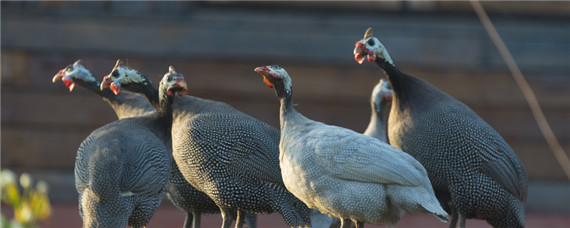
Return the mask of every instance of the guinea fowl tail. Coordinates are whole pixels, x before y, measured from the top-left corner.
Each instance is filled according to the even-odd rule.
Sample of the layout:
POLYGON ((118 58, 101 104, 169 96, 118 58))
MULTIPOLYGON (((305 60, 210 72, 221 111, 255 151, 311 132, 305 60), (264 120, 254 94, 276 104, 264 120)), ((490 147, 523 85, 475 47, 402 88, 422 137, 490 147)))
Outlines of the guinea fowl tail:
POLYGON ((447 213, 440 205, 438 201, 434 199, 432 202, 425 204, 427 203, 423 203, 418 206, 420 206, 427 212, 432 214, 441 221, 445 223, 447 223, 449 222, 447 213))
POLYGON ((412 214, 432 214, 440 220, 445 223, 449 222, 447 216, 448 216, 447 212, 443 209, 429 185, 419 186, 414 187, 404 186, 389 186, 388 189, 390 193, 390 199, 393 203, 399 207, 407 213, 412 214))

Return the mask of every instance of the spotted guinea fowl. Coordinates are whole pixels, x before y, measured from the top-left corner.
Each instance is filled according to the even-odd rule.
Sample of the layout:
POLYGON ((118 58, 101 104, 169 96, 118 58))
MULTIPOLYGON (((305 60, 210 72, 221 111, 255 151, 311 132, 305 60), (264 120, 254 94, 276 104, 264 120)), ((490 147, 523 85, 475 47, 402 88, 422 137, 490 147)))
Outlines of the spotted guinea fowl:
MULTIPOLYGON (((79 208, 83 221, 83 227, 124 227, 128 225, 134 227, 144 227, 150 220, 158 208, 171 170, 172 158, 170 154, 170 147, 163 143, 171 138, 169 125, 172 121, 172 114, 167 112, 148 115, 138 117, 124 118, 103 126, 92 132, 81 144, 77 153, 74 172, 76 188, 79 194, 79 208)), ((172 102, 164 102, 160 105, 170 106, 172 102)), ((175 83, 171 87, 176 90, 180 85, 175 83)))
MULTIPOLYGON (((310 225, 310 211, 305 204, 296 198, 284 187, 279 167, 278 154, 279 131, 272 127, 243 113, 224 103, 199 98, 191 96, 184 96, 175 98, 173 108, 174 120, 172 129, 174 158, 186 180, 199 190, 205 193, 212 198, 221 211, 223 219, 222 227, 229 227, 234 218, 233 214, 237 211, 237 218, 236 227, 242 226, 244 213, 270 213, 276 211, 282 214, 287 225, 296 227, 310 225)), ((120 68, 115 72, 109 75, 106 80, 113 81, 107 84, 114 90, 122 88, 143 93, 151 100, 156 99, 152 94, 155 89, 146 77, 135 71, 127 68, 120 68)))
POLYGON ((400 220, 402 210, 411 213, 431 213, 445 221, 447 214, 440 206, 434 194, 425 170, 419 162, 409 155, 375 138, 344 128, 324 124, 307 118, 295 110, 291 105, 292 93, 291 79, 284 69, 275 65, 255 68, 255 71, 263 75, 265 84, 274 89, 281 102, 280 115, 281 134, 280 143, 280 164, 285 187, 311 208, 315 208, 324 213, 341 219, 344 227, 350 220, 358 227, 363 227, 364 223, 394 225, 400 220))
POLYGON ((427 170, 437 196, 440 201, 452 214, 452 221, 449 227, 455 227, 459 218, 459 227, 464 227, 466 218, 484 219, 494 227, 525 227, 524 204, 527 192, 527 175, 524 167, 512 149, 496 131, 467 106, 425 81, 401 72, 395 65, 385 47, 377 38, 372 36, 372 29, 368 28, 363 39, 357 42, 354 50, 355 58, 361 64, 367 56, 369 61, 374 61, 386 74, 393 88, 394 97, 388 123, 388 137, 391 144, 409 153, 421 162, 427 170))
POLYGON ((381 79, 374 88, 372 93, 370 102, 371 106, 371 118, 369 124, 367 128, 363 134, 376 138, 388 143, 387 134, 387 122, 388 118, 393 97, 393 93, 389 82, 381 79))
MULTIPOLYGON (((200 228, 201 214, 211 214, 220 213, 220 209, 209 196, 193 187, 183 176, 175 162, 173 162, 170 178, 167 183, 166 190, 167 196, 176 207, 186 212, 186 216, 184 224, 184 228, 191 228, 189 227, 200 228)), ((144 94, 144 98, 153 104, 153 106, 158 108, 166 106, 159 106, 159 92, 148 79, 138 72, 125 66, 123 62, 119 61, 113 69, 109 77, 105 77, 101 86, 101 90, 110 87, 114 94, 120 95, 125 92, 120 92, 120 87, 117 82, 113 82, 112 78, 121 75, 127 76, 133 74, 140 75, 145 78, 145 82, 148 83, 149 90, 141 90, 127 83, 123 86, 128 90, 130 89, 144 94)), ((247 214, 245 220, 246 224, 251 228, 256 228, 256 215, 247 214)), ((165 75, 177 76, 182 77, 182 75, 176 73, 173 67, 169 67, 169 72, 165 75)), ((171 139, 168 139, 167 145, 171 146, 171 139)), ((158 110, 162 112, 168 112, 168 110, 158 110)), ((235 211, 230 214, 235 217, 235 211)))
POLYGON ((128 92, 115 96, 110 89, 100 90, 100 82, 92 75, 90 71, 83 66, 79 59, 76 62, 62 69, 54 76, 52 80, 55 84, 56 81, 62 81, 69 89, 71 93, 77 84, 95 93, 103 98, 113 109, 119 119, 131 117, 147 115, 155 112, 155 110, 146 99, 145 97, 135 93, 128 92))

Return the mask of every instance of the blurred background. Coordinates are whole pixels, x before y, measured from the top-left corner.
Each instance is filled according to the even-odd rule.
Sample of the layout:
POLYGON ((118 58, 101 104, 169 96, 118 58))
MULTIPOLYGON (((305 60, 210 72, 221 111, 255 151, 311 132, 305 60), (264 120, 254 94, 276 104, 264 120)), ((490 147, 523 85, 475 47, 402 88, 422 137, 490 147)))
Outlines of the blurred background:
MULTIPOLYGON (((527 227, 570 227, 570 183, 543 138, 525 100, 502 59, 468 1, 312 2, 236 2, 232 1, 176 2, 76 1, 72 2, 28 1, 1 1, 1 166, 19 173, 26 172, 49 185, 49 195, 54 209, 51 221, 43 223, 43 227, 78 227, 81 223, 77 209, 77 194, 74 187, 73 172, 76 150, 83 139, 93 130, 117 119, 112 109, 97 96, 79 87, 71 95, 63 83, 51 83, 52 77, 61 69, 79 59, 99 79, 110 72, 119 57, 157 83, 170 64, 186 77, 192 95, 224 102, 273 126, 278 127, 278 102, 273 91, 262 84, 262 78, 252 70, 257 66, 277 64, 287 69, 293 80, 295 107, 309 118, 363 132, 368 124, 370 112, 369 95, 383 73, 375 64, 367 63, 360 65, 354 61, 352 51, 357 40, 361 39, 367 27, 374 27, 374 34, 382 41, 401 70, 427 81, 468 105, 500 133, 513 148, 527 169, 529 178, 527 227)), ((482 4, 534 90, 548 120, 565 150, 570 151, 570 1, 507 2, 493 1, 482 4)), ((185 216, 166 201, 156 217, 148 227, 181 227, 185 216)), ((404 218, 397 227, 423 226, 447 227, 435 219, 416 216, 416 220, 404 218)), ((285 226, 279 214, 260 218, 260 225, 285 226)), ((485 222, 468 220, 468 224, 490 227, 485 222)), ((217 223, 221 219, 217 216, 206 217, 217 223)))

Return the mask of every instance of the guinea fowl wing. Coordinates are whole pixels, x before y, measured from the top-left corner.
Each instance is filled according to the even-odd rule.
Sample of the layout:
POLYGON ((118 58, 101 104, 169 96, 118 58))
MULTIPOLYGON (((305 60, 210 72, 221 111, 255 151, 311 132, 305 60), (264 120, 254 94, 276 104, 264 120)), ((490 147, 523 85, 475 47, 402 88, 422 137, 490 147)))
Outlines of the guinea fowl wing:
POLYGON ((108 128, 101 132, 112 131, 117 132, 110 136, 104 135, 107 139, 104 141, 114 143, 122 152, 115 156, 120 156, 125 157, 124 161, 128 161, 123 166, 121 183, 120 187, 121 191, 128 194, 147 195, 153 195, 158 193, 164 189, 164 180, 169 176, 170 170, 170 155, 165 156, 168 150, 160 140, 141 123, 140 119, 130 118, 126 118, 112 123, 106 126, 108 128), (116 129, 130 129, 127 131, 123 130, 119 131, 116 129))
POLYGON ((134 175, 124 176, 122 183, 123 183, 122 188, 126 189, 134 194, 141 195, 146 195, 148 196, 157 194, 164 189, 164 179, 169 176, 170 170, 169 166, 171 161, 167 159, 163 155, 167 149, 159 142, 152 142, 157 141, 156 138, 149 137, 145 139, 142 137, 140 144, 136 145, 138 151, 149 151, 143 156, 133 156, 133 165, 128 164, 125 171, 134 175))
POLYGON ((502 140, 496 140, 502 137, 493 131, 494 134, 488 138, 491 143, 485 144, 489 147, 482 148, 480 153, 483 160, 482 171, 483 172, 491 177, 511 193, 519 199, 525 201, 527 193, 526 182, 520 180, 526 180, 526 174, 520 170, 524 170, 523 169, 518 162, 511 148, 502 140))
POLYGON ((366 182, 382 184, 394 184, 410 186, 417 186, 422 185, 425 180, 422 178, 426 175, 425 171, 418 162, 412 162, 415 160, 407 158, 405 153, 398 153, 397 149, 374 138, 357 133, 343 128, 332 126, 327 126, 323 124, 321 129, 309 132, 308 134, 308 140, 314 143, 316 155, 319 156, 316 160, 325 162, 328 164, 322 164, 322 168, 335 177, 342 179, 361 182, 366 182))
POLYGON ((173 133, 174 141, 183 141, 188 140, 197 148, 214 151, 221 151, 232 154, 230 156, 215 153, 216 161, 222 162, 230 170, 238 170, 247 176, 253 176, 257 179, 265 181, 283 183, 279 169, 278 148, 279 131, 264 123, 247 115, 224 103, 193 97, 178 97, 174 104, 174 122, 180 126, 173 126, 173 133), (182 104, 193 103, 195 107, 190 111, 182 104), (228 118, 236 120, 227 122, 228 118))

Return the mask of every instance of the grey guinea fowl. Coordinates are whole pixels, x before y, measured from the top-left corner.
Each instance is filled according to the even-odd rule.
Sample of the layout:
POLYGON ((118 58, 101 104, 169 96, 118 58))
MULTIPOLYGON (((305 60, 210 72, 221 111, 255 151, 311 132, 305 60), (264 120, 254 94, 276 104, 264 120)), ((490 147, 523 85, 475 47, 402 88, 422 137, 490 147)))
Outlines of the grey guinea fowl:
MULTIPOLYGON (((112 73, 105 77, 103 85, 111 87, 112 90, 119 91, 121 87, 131 91, 143 93, 152 103, 158 101, 157 90, 145 76, 134 70, 124 66, 115 69, 112 73)), ((200 213, 219 213, 221 207, 213 201, 200 190, 198 191, 184 193, 187 195, 177 195, 171 194, 171 198, 188 199, 187 210, 194 211, 200 213), (195 202, 192 204, 189 202, 195 202)), ((228 226, 237 215, 237 207, 232 207, 222 211, 224 219, 229 219, 229 222, 225 220, 228 226)), ((199 137, 206 136, 201 134, 214 129, 190 128, 191 132, 181 133, 175 133, 173 128, 173 135, 194 133, 199 135, 199 137)), ((246 224, 250 227, 255 227, 256 219, 256 215, 246 212, 245 219, 246 224)), ((180 110, 176 107, 189 108, 183 103, 177 106, 174 106, 175 116, 179 113, 186 113, 186 110, 180 110)), ((242 150, 244 145, 237 141, 238 144, 233 147, 227 148, 225 152, 230 152, 235 149, 242 150)), ((209 141, 217 144, 218 142, 227 145, 231 145, 228 141, 229 139, 221 140, 209 141)), ((229 171, 232 175, 241 176, 235 170, 229 171)), ((177 126, 179 118, 175 117, 175 121, 172 126, 177 126)), ((188 98, 189 96, 175 98, 175 105, 176 105, 176 100, 188 98)), ((199 170, 203 173, 207 172, 212 173, 212 170, 199 170)), ((242 200, 239 195, 231 200, 242 200)), ((190 100, 202 101, 201 99, 192 97, 190 100)), ((202 164, 208 169, 213 169, 207 164, 202 164)), ((236 227, 243 225, 243 221, 236 224, 236 227)), ((205 114, 198 117, 209 117, 210 115, 205 114)), ((225 167, 225 164, 216 164, 217 167, 221 166, 225 167)), ((204 121, 204 118, 197 118, 201 121, 204 121)), ((183 183, 180 178, 177 183, 183 183)), ((237 194, 242 194, 237 188, 237 194)), ((200 174, 194 178, 201 178, 200 174)), ((228 132, 220 132, 220 134, 225 134, 228 132)), ((180 167, 178 159, 176 164, 180 167)), ((194 218, 199 218, 199 213, 194 218)), ((185 169, 180 168, 183 173, 185 169)), ((216 131, 223 131, 217 128, 216 131)), ((233 188, 226 191, 233 191, 233 188)), ((196 186, 193 182, 191 186, 196 186)), ((217 138, 225 137, 222 135, 217 138)), ((256 189, 258 192, 262 189, 256 189)), ((203 161, 208 163, 211 161, 203 161)), ((246 169, 246 167, 241 168, 246 169)))
POLYGON ((53 77, 52 82, 62 81, 69 89, 71 93, 77 85, 82 86, 90 91, 94 92, 105 100, 113 109, 118 118, 121 119, 125 118, 145 115, 155 113, 155 110, 145 97, 138 94, 129 92, 120 94, 115 96, 109 89, 104 90, 100 90, 100 83, 91 73, 91 72, 82 65, 80 60, 77 60, 76 62, 62 69, 53 77))
POLYGON ((280 117, 281 130, 280 147, 280 163, 284 182, 288 189, 311 208, 316 208, 322 212, 341 219, 344 227, 348 225, 348 221, 353 221, 357 227, 362 227, 364 223, 394 225, 400 220, 402 210, 411 213, 431 213, 445 221, 447 214, 439 204, 434 194, 425 170, 419 162, 409 155, 377 139, 343 128, 324 124, 307 118, 298 112, 291 106, 292 92, 291 78, 283 68, 275 65, 255 68, 255 71, 263 75, 265 84, 274 89, 281 102, 280 117))
POLYGON ((393 92, 389 83, 390 82, 381 79, 374 88, 370 99, 371 109, 371 117, 368 126, 363 134, 376 138, 384 142, 388 143, 387 134, 387 122, 393 97, 393 92))
POLYGON ((525 227, 524 204, 527 193, 527 177, 525 168, 511 148, 497 132, 468 107, 425 81, 401 72, 395 65, 386 49, 377 38, 372 36, 372 29, 368 28, 363 39, 357 42, 354 51, 356 61, 361 63, 367 58, 377 64, 386 73, 394 92, 394 98, 388 122, 388 137, 391 144, 409 153, 421 162, 427 170, 437 196, 440 201, 452 214, 452 221, 449 227, 455 227, 459 218, 459 227, 464 227, 466 218, 484 219, 494 227, 525 227))
MULTIPOLYGON (((134 227, 144 227, 150 220, 160 204, 162 194, 170 172, 171 157, 162 141, 169 136, 170 130, 157 123, 165 120, 163 116, 147 115, 143 117, 124 118, 101 127, 92 132, 81 144, 77 152, 74 171, 76 189, 79 195, 79 210, 83 220, 83 227, 124 227, 128 225, 134 227)), ((60 78, 73 89, 72 83, 84 83, 80 80, 72 79, 76 73, 87 77, 86 70, 77 62, 70 68, 59 72, 54 79, 60 78)), ((86 88, 92 89, 93 80, 87 79, 86 88)))

